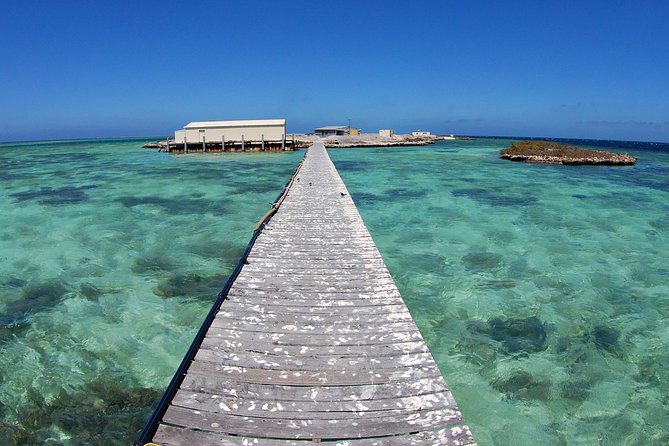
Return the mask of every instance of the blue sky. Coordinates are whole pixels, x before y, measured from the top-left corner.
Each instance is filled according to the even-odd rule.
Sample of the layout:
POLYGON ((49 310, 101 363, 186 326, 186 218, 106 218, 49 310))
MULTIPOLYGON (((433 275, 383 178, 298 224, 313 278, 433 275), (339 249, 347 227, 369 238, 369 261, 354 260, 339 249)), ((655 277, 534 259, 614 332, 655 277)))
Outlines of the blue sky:
POLYGON ((111 2, 55 1, 10 2, 4 5, 0 21, 0 141, 87 137, 165 135, 193 120, 287 118, 289 132, 311 131, 315 126, 349 123, 371 133, 386 127, 402 133, 420 128, 438 133, 594 138, 669 142, 669 2, 665 1, 391 1, 159 1, 118 1, 111 2))

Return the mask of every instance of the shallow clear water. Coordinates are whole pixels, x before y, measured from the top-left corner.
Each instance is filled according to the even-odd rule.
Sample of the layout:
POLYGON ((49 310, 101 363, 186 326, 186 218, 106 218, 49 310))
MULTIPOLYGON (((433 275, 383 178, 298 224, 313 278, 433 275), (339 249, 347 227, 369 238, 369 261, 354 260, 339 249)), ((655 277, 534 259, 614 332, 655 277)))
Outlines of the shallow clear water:
POLYGON ((667 445, 669 441, 669 152, 631 151, 642 159, 633 167, 606 167, 529 165, 499 160, 496 154, 509 140, 448 141, 428 148, 339 150, 330 152, 383 256, 480 445, 593 445, 667 445))
POLYGON ((175 156, 141 148, 143 141, 109 140, 34 144, 0 144, 0 436, 11 444, 40 444, 50 438, 58 444, 131 444, 143 427, 212 304, 244 250, 257 220, 267 211, 301 158, 301 153, 259 153, 175 156))
MULTIPOLYGON (((509 141, 483 139, 474 141, 446 141, 426 148, 357 149, 329 151, 337 166, 480 444, 485 445, 668 444, 669 434, 669 152, 632 150, 641 160, 636 166, 620 168, 524 165, 499 160, 495 154, 509 141)), ((140 148, 141 140, 0 144, 0 435, 12 444, 40 444, 51 437, 53 444, 127 444, 134 441, 251 236, 252 228, 280 191, 304 153, 226 154, 174 156, 140 148)))

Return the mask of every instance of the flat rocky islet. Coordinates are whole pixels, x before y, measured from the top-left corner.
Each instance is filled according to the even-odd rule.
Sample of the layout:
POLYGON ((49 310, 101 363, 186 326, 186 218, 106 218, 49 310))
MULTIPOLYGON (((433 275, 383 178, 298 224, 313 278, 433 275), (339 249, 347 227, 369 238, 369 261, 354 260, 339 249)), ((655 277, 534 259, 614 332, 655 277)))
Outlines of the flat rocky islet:
POLYGON ((612 152, 583 149, 578 147, 546 141, 529 141, 515 142, 508 147, 500 151, 500 158, 520 162, 547 164, 586 165, 634 165, 638 159, 626 153, 616 153, 612 152))

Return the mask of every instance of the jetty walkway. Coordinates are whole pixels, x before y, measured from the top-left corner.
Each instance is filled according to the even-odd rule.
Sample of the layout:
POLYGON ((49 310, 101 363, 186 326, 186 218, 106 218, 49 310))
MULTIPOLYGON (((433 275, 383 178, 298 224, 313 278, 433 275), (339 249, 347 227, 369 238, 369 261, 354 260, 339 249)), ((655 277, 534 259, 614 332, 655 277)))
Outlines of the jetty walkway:
POLYGON ((275 214, 265 219, 235 274, 222 292, 220 308, 215 307, 202 329, 203 338, 195 342, 164 397, 136 445, 152 442, 162 445, 256 445, 281 446, 320 443, 345 446, 403 445, 467 445, 475 443, 437 366, 400 295, 345 186, 321 142, 312 145, 274 208, 275 214))

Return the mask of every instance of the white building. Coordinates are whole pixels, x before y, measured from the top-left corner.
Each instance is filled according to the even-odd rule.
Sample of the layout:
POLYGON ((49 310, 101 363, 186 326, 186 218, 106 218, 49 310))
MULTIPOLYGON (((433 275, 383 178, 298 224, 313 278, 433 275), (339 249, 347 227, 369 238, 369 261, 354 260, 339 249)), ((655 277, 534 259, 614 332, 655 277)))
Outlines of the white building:
POLYGON ((283 140, 286 134, 286 119, 272 119, 270 120, 244 120, 192 122, 188 124, 181 130, 175 131, 175 143, 180 144, 187 143, 220 142, 224 139, 226 141, 279 141, 283 140))
POLYGON ((393 137, 395 132, 391 129, 382 129, 378 131, 380 137, 393 137))
POLYGON ((314 129, 314 133, 318 136, 322 137, 348 135, 349 133, 349 126, 324 126, 314 129))
POLYGON ((424 131, 419 130, 412 132, 412 136, 419 137, 432 136, 431 132, 427 131, 424 131))

